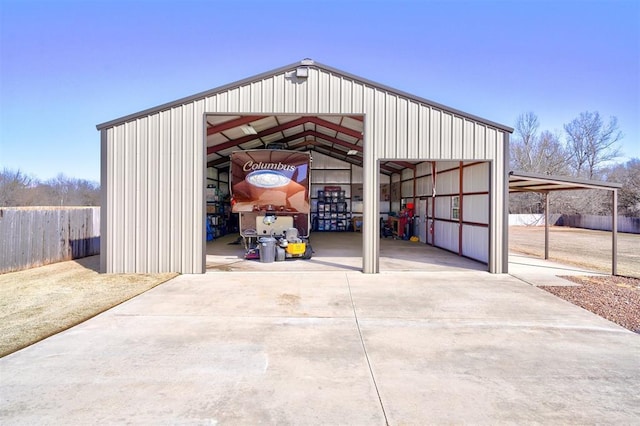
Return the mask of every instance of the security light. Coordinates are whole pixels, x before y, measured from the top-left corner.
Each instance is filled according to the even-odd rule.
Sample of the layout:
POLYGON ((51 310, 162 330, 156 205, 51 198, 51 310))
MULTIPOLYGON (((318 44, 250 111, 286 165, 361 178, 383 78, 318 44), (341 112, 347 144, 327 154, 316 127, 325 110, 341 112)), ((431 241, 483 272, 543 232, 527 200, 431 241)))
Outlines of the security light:
POLYGON ((353 149, 352 149, 347 152, 348 157, 349 156, 353 156, 358 154, 358 151, 353 149))

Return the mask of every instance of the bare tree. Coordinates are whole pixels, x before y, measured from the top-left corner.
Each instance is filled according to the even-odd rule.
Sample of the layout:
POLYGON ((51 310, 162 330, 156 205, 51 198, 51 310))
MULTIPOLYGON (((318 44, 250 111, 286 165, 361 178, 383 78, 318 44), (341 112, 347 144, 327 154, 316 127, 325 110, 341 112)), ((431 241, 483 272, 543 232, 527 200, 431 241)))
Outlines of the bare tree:
POLYGON ((564 126, 567 136, 567 142, 571 157, 571 161, 575 176, 593 179, 597 177, 599 170, 608 162, 620 156, 620 150, 616 143, 624 137, 618 128, 616 117, 611 117, 608 123, 604 124, 598 112, 582 112, 580 116, 564 126))
POLYGON ((622 215, 633 217, 640 217, 640 159, 634 158, 624 164, 616 164, 607 174, 607 181, 621 183, 622 187, 619 191, 618 201, 619 211, 622 215))
POLYGON ((536 155, 537 161, 533 164, 534 168, 533 170, 540 173, 551 175, 568 175, 568 165, 569 157, 565 148, 560 140, 559 136, 548 131, 543 131, 536 145, 536 155))
MULTIPOLYGON (((511 166, 514 170, 551 175, 568 175, 568 156, 564 147, 558 136, 548 131, 538 134, 539 122, 538 118, 533 112, 527 112, 519 116, 516 122, 514 139, 510 146, 511 166)), ((512 213, 542 213, 544 202, 542 194, 536 193, 523 193, 510 196, 510 209, 512 213)))
POLYGON ((93 205, 99 205, 99 188, 98 184, 85 180, 77 179, 68 177, 60 173, 57 177, 49 180, 43 184, 48 188, 49 196, 49 204, 54 205, 78 206, 93 205))
POLYGON ((34 180, 19 170, 16 171, 5 168, 0 173, 0 206, 9 206, 24 205, 25 195, 29 188, 31 188, 34 180))
POLYGON ((85 180, 67 177, 62 174, 45 182, 32 178, 19 171, 4 169, 0 174, 0 207, 37 206, 95 206, 100 205, 100 191, 99 184, 85 180))
POLYGON ((515 136, 510 145, 511 168, 524 171, 532 171, 533 158, 539 125, 538 117, 532 112, 527 112, 518 116, 515 125, 515 136))
POLYGON ((568 156, 566 151, 558 135, 545 130, 538 136, 539 121, 537 117, 532 111, 519 116, 516 122, 515 129, 515 138, 510 146, 511 164, 512 168, 516 170, 545 174, 567 174, 568 156))

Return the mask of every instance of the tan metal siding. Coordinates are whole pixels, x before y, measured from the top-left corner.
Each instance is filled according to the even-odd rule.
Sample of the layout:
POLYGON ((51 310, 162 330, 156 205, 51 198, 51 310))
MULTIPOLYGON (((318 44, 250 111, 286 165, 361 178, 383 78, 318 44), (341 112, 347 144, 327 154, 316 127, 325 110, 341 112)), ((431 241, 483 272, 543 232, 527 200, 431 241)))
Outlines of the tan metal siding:
POLYGON ((381 158, 397 158, 396 151, 398 143, 396 138, 397 116, 397 109, 396 105, 397 99, 395 96, 390 96, 386 93, 382 92, 382 96, 380 100, 380 104, 384 110, 384 120, 383 124, 384 132, 384 138, 382 139, 376 138, 376 143, 380 145, 381 158))
POLYGON ((486 159, 486 129, 484 125, 476 123, 474 127, 475 149, 473 153, 473 159, 486 159))
POLYGON ((326 72, 318 72, 318 83, 317 112, 325 111, 329 111, 329 97, 330 99, 329 83, 330 75, 326 72))
POLYGON ((148 213, 144 220, 144 226, 146 226, 148 231, 148 251, 146 254, 148 272, 152 273, 156 273, 160 271, 159 260, 159 193, 160 189, 158 186, 160 171, 159 172, 160 156, 160 147, 158 143, 160 136, 159 114, 155 114, 149 117, 148 130, 148 138, 147 142, 149 147, 147 162, 149 164, 147 188, 147 193, 148 213))
POLYGON ((399 97, 396 104, 396 119, 395 123, 396 127, 395 138, 395 151, 392 147, 388 151, 395 152, 395 158, 408 158, 408 116, 408 100, 399 97))
POLYGON ((475 143, 475 123, 471 121, 465 120, 463 126, 463 135, 462 158, 465 159, 474 159, 475 143))
POLYGON ((149 173, 148 160, 148 118, 141 118, 138 123, 136 139, 136 163, 135 167, 136 179, 136 194, 139 194, 139 200, 135 204, 136 209, 135 214, 139 221, 136 227, 136 241, 138 246, 137 255, 135 258, 135 271, 145 271, 148 269, 147 264, 147 254, 149 250, 148 237, 148 226, 146 222, 148 215, 148 200, 147 181, 149 173))
POLYGON ((379 197, 378 155, 376 143, 377 137, 382 134, 384 121, 383 108, 378 104, 381 97, 380 92, 370 87, 365 87, 363 109, 366 113, 364 123, 364 163, 363 167, 364 177, 363 189, 364 193, 363 202, 364 206, 363 217, 363 273, 379 273, 379 231, 378 227, 379 209, 378 201, 379 197))
POLYGON ((441 152, 440 148, 441 140, 441 133, 440 129, 441 123, 441 111, 434 109, 430 109, 430 124, 431 122, 430 131, 430 146, 428 158, 431 159, 437 159, 441 158, 441 152))
MULTIPOLYGON (((248 101, 249 109, 252 111, 262 111, 262 98, 263 100, 262 91, 262 87, 263 81, 261 80, 256 82, 252 82, 250 85, 250 97, 248 101)), ((202 101, 198 101, 199 104, 203 105, 205 103, 202 101)))
POLYGON ((451 122, 452 118, 450 114, 442 113, 441 116, 441 133, 440 137, 441 143, 441 149, 440 158, 445 159, 453 159, 452 154, 451 156, 452 150, 451 127, 451 122))
POLYGON ((204 220, 206 205, 204 192, 205 194, 206 156, 205 152, 206 146, 206 131, 206 127, 204 119, 205 107, 205 100, 196 101, 193 117, 194 121, 193 128, 195 132, 193 135, 194 157, 194 170, 192 174, 194 193, 193 207, 194 211, 194 237, 196 240, 191 242, 194 244, 194 255, 192 261, 192 271, 204 273, 206 270, 206 251, 205 228, 204 220))
POLYGON ((429 107, 422 105, 419 108, 419 125, 418 130, 419 134, 418 139, 418 158, 430 159, 430 142, 431 138, 430 129, 431 129, 430 122, 431 112, 429 107))
POLYGON ((365 110, 365 97, 364 95, 365 89, 364 85, 356 82, 353 86, 352 98, 353 106, 353 113, 363 113, 365 110))
POLYGON ((341 86, 340 91, 340 106, 339 111, 350 111, 354 110, 353 106, 354 102, 353 91, 353 82, 346 79, 341 78, 340 81, 341 86))
POLYGON ((407 150, 406 154, 408 158, 419 158, 419 144, 420 132, 419 111, 420 109, 418 104, 414 102, 409 102, 408 106, 406 130, 407 132, 407 150))
POLYGON ((452 141, 451 158, 454 159, 463 159, 464 138, 463 131, 464 120, 459 117, 453 117, 451 127, 452 127, 451 134, 452 141))

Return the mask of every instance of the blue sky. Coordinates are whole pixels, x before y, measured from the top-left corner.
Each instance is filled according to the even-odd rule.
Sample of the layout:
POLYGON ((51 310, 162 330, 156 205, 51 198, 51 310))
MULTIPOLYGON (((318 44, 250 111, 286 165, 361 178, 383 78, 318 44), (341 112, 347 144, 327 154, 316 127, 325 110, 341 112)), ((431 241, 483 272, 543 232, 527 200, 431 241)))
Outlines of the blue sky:
POLYGON ((531 110, 539 116, 542 130, 562 132, 563 126, 584 111, 599 111, 602 117, 616 116, 624 136, 622 147, 626 159, 640 157, 640 1, 522 1, 334 0, 258 1, 56 0, 0 0, 0 168, 18 169, 42 180, 61 174, 78 178, 99 181, 100 150, 97 124, 309 58, 338 69, 513 127, 518 115, 531 110))

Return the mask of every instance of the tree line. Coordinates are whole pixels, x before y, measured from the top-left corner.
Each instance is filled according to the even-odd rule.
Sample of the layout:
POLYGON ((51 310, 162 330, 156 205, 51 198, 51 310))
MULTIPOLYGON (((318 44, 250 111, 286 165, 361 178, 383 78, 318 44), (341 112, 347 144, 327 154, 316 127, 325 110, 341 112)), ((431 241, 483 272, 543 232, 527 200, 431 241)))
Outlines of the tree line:
MULTIPOLYGON (((622 187, 618 192, 618 210, 620 215, 635 217, 640 216, 640 160, 635 158, 625 162, 615 162, 622 155, 619 143, 623 137, 615 117, 604 120, 598 112, 583 112, 579 116, 563 126, 563 133, 559 134, 540 129, 539 119, 532 111, 520 115, 516 121, 510 147, 510 166, 511 170, 592 180, 621 183, 622 187)), ((550 213, 610 215, 612 204, 611 191, 595 190, 575 190, 552 193, 550 200, 550 213)), ((544 208, 543 195, 536 193, 520 193, 510 195, 510 213, 542 213, 544 208)))
POLYGON ((100 184, 91 181, 69 177, 61 174, 54 178, 43 181, 29 176, 21 171, 4 168, 0 173, 0 207, 35 206, 100 206, 100 184))

